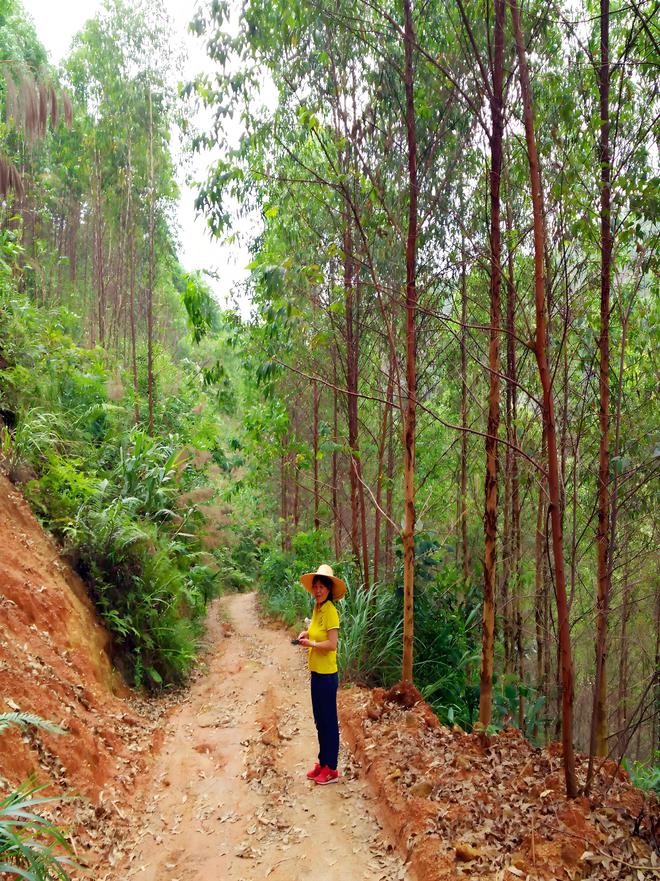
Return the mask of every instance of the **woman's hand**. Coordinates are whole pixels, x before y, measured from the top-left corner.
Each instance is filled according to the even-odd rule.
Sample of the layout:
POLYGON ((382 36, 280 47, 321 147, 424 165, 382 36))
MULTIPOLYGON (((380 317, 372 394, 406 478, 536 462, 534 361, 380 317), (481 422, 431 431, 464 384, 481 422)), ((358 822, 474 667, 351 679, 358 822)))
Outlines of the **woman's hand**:
POLYGON ((299 643, 301 646, 308 647, 312 647, 312 642, 305 636, 306 637, 299 638, 299 643))
POLYGON ((308 639, 309 634, 308 630, 304 630, 300 632, 298 636, 298 640, 304 639, 308 639))

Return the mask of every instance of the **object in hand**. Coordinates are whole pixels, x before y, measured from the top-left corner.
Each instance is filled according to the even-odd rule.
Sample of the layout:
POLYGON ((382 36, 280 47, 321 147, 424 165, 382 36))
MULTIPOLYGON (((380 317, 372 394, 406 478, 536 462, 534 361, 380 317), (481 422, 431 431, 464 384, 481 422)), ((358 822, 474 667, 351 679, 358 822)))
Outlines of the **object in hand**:
POLYGON ((296 638, 297 639, 292 639, 291 642, 292 645, 298 645, 300 642, 300 640, 296 638))

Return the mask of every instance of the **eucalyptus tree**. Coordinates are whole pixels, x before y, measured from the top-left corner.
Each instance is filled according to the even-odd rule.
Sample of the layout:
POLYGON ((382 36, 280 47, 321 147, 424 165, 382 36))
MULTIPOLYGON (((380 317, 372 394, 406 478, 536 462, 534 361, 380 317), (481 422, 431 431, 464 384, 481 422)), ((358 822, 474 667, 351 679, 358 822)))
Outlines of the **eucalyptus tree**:
MULTIPOLYGON (((601 132, 593 74, 581 41, 598 22, 575 24, 535 3, 527 7, 518 40, 502 3, 400 4, 362 1, 358 7, 247 3, 237 32, 223 33, 229 10, 217 4, 200 11, 195 24, 222 70, 198 85, 198 95, 217 110, 213 131, 202 140, 220 143, 222 153, 198 199, 214 232, 229 227, 228 200, 234 198, 261 211, 264 228, 253 239, 252 364, 279 409, 280 468, 270 474, 288 541, 291 524, 333 525, 336 556, 346 540, 365 578, 392 571, 392 536, 405 540, 406 678, 410 677, 412 577, 425 562, 417 550, 430 532, 439 545, 461 541, 465 595, 482 564, 475 553, 479 507, 484 511, 483 723, 490 719, 489 687, 499 663, 495 649, 502 634, 504 674, 518 686, 517 716, 520 727, 545 702, 563 704, 568 790, 575 791, 570 770, 572 665, 574 658, 582 695, 594 685, 583 642, 593 623, 596 551, 592 532, 603 482, 594 466, 603 436, 598 420, 595 364, 607 362, 596 329, 604 320, 594 295, 603 251, 594 219, 601 216, 602 162, 594 163, 594 134, 601 132), (497 570, 498 458, 504 462, 501 568, 497 570), (487 491, 483 499, 474 478, 484 461, 470 437, 486 445, 487 491), (225 130, 225 120, 240 113, 245 132, 235 141, 225 130), (499 386, 506 384, 505 431, 499 429, 499 386), (266 78, 271 103, 262 101, 266 78), (559 628, 561 659, 553 642, 559 628), (382 555, 382 522, 388 526, 382 555), (528 158, 536 149, 538 170, 528 158), (527 60, 527 82, 519 80, 527 60)), ((655 186, 648 126, 639 107, 657 100, 649 71, 640 67, 631 79, 622 74, 633 54, 652 51, 654 30, 630 8, 617 26, 616 143, 612 168, 612 289, 608 321, 619 364, 608 371, 617 393, 608 408, 614 433, 609 476, 608 567, 625 602, 618 623, 627 635, 642 597, 635 589, 634 566, 647 573, 650 518, 637 537, 628 528, 653 468, 641 435, 645 416, 631 414, 631 354, 641 352, 640 326, 648 319, 655 186)), ((643 647, 621 645, 625 663, 648 671, 648 638, 643 647)), ((626 717, 647 688, 638 677, 628 690, 619 682, 626 717)), ((585 714, 580 713, 575 740, 584 745, 585 714)))
MULTIPOLYGON (((353 555, 360 562, 365 583, 369 578, 370 560, 365 494, 375 503, 374 546, 379 544, 381 516, 392 522, 391 511, 382 511, 381 477, 387 427, 398 409, 404 449, 404 593, 405 597, 404 678, 412 680, 412 611, 415 527, 415 445, 418 398, 416 353, 419 318, 419 273, 431 280, 436 270, 431 233, 443 225, 437 209, 446 194, 448 178, 460 155, 460 137, 454 137, 453 126, 462 127, 453 96, 454 86, 438 79, 418 48, 418 40, 439 41, 445 51, 451 44, 432 14, 415 18, 413 7, 379 7, 364 3, 358 15, 350 6, 283 8, 276 4, 248 3, 244 9, 244 28, 237 39, 218 35, 225 11, 216 6, 198 16, 196 30, 211 33, 210 52, 223 62, 228 52, 235 51, 243 66, 239 75, 229 69, 215 93, 204 82, 199 90, 220 104, 218 127, 232 99, 250 121, 238 149, 227 149, 199 200, 216 224, 222 225, 222 191, 234 186, 234 195, 244 197, 249 190, 266 209, 266 235, 272 220, 267 202, 275 185, 285 184, 297 193, 313 193, 326 210, 325 230, 316 245, 339 249, 342 271, 345 334, 336 356, 345 369, 350 469, 353 555), (377 459, 376 493, 368 486, 358 441, 359 406, 363 397, 383 400, 377 459), (250 106, 256 77, 252 63, 267 67, 278 93, 277 109, 268 122, 250 106), (368 372, 359 368, 361 351, 375 351, 358 338, 367 309, 380 319, 375 330, 377 360, 368 372), (401 162, 409 169, 405 183, 398 174, 401 162), (381 380, 382 348, 388 366, 381 380), (446 156, 440 148, 444 138, 450 144, 446 156)), ((337 265, 332 257, 324 263, 329 276, 337 265)), ((332 315, 336 302, 325 303, 333 329, 332 315)))
POLYGON ((176 194, 169 142, 173 111, 171 34, 156 4, 147 2, 130 7, 118 0, 108 3, 97 17, 89 21, 74 41, 74 48, 66 64, 66 72, 78 104, 86 110, 80 145, 81 170, 86 170, 85 198, 90 201, 93 232, 94 280, 97 296, 94 336, 98 334, 99 341, 118 346, 122 324, 130 329, 137 420, 139 416, 137 380, 136 325, 144 312, 148 351, 147 379, 150 419, 153 407, 152 329, 156 252, 164 259, 173 249, 166 216, 176 194), (136 303, 136 284, 145 287, 146 301, 136 303), (140 246, 141 240, 148 243, 144 251, 140 246))

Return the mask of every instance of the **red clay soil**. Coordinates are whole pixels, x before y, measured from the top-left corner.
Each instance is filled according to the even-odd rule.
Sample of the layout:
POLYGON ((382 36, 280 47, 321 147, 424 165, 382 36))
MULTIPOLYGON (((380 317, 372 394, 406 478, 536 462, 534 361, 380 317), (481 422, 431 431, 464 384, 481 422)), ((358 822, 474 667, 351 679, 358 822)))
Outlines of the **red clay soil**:
MULTIPOLYGON (((342 734, 355 756, 350 766, 370 783, 380 821, 419 881, 509 881, 513 878, 610 881, 642 881, 660 876, 660 862, 651 844, 658 844, 658 802, 631 787, 626 774, 610 761, 599 769, 591 801, 564 799, 560 744, 543 751, 527 743, 514 728, 490 738, 443 727, 414 689, 370 690, 341 689, 342 734)), ((0 713, 22 710, 60 724, 68 733, 60 737, 33 729, 0 733, 0 796, 33 774, 53 792, 77 795, 55 819, 65 821, 80 853, 90 866, 90 877, 98 880, 117 859, 118 841, 128 841, 135 823, 130 806, 151 778, 153 756, 161 750, 165 713, 181 695, 164 701, 138 700, 113 670, 109 655, 109 638, 96 616, 81 581, 61 559, 55 543, 44 533, 19 492, 0 473, 0 713)), ((583 780, 587 763, 578 757, 578 773, 583 780)), ((335 881, 347 881, 340 872, 335 881)))
POLYGON ((114 811, 112 803, 131 788, 134 780, 145 766, 146 755, 152 748, 153 717, 161 711, 135 699, 112 666, 109 655, 109 637, 96 616, 81 579, 60 558, 56 544, 46 535, 18 490, 0 473, 0 713, 28 712, 60 725, 68 733, 57 736, 32 728, 21 731, 14 727, 0 734, 0 795, 34 775, 38 783, 49 784, 45 794, 63 793, 80 795, 68 817, 84 818, 90 827, 114 811))
MULTIPOLYGON (((407 858, 419 881, 452 881, 459 878, 483 881, 508 881, 515 878, 539 879, 629 879, 635 881, 660 877, 660 863, 656 850, 660 816, 657 801, 631 786, 626 772, 610 761, 600 768, 590 801, 582 797, 571 802, 564 797, 560 743, 542 750, 525 741, 516 729, 509 729, 492 738, 442 726, 416 690, 398 686, 388 692, 355 688, 343 691, 341 703, 342 730, 375 793, 381 820, 407 858)), ((586 771, 586 759, 578 756, 578 774, 583 781, 586 771)))

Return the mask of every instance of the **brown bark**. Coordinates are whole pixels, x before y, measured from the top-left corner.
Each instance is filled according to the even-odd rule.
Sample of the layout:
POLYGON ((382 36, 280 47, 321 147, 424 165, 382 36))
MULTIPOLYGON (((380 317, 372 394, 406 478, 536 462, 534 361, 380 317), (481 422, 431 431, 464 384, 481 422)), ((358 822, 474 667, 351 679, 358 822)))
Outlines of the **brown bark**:
POLYGON ((591 782, 594 755, 607 756, 608 719, 607 714, 607 636, 611 572, 609 561, 609 516, 610 512, 609 477, 609 325, 612 240, 610 210, 611 186, 609 131, 609 96, 610 80, 609 57, 609 0, 600 0, 600 55, 599 78, 600 112, 600 143, 599 148, 601 204, 600 209, 601 231, 601 291, 600 314, 600 365, 599 380, 600 402, 599 426, 600 430, 598 484, 597 571, 597 633, 593 715, 590 737, 590 757, 587 775, 587 791, 591 782))
MULTIPOLYGON (((546 485, 545 476, 540 476, 536 522, 535 545, 535 622, 537 653, 536 662, 536 681, 538 690, 545 698, 546 710, 549 705, 548 673, 549 667, 549 647, 548 643, 549 623, 547 613, 547 583, 545 577, 545 554, 546 538, 545 534, 546 514, 546 485)), ((545 463, 545 431, 543 431, 542 440, 541 463, 545 463)))
POLYGON ((617 706, 618 751, 620 756, 624 754, 627 744, 626 728, 628 723, 628 708, 627 704, 628 690, 628 644, 627 629, 630 610, 629 561, 627 541, 624 554, 621 613, 620 636, 620 655, 617 706))
POLYGON ((406 372, 407 400, 403 422, 404 434, 404 493, 405 515, 402 538, 404 565, 404 611, 402 680, 406 682, 413 682, 413 606, 414 582, 415 480, 416 400, 416 337, 415 316, 417 305, 416 272, 416 258, 418 229, 417 200, 418 193, 416 128, 415 123, 413 50, 415 39, 412 17, 411 0, 404 0, 405 85, 409 202, 408 226, 406 252, 406 372))
POLYGON ((517 0, 509 0, 519 65, 518 69, 523 109, 533 208, 536 329, 534 348, 543 394, 543 419, 547 434, 548 454, 548 478, 555 584, 558 618, 562 692, 562 739, 564 771, 567 795, 571 798, 577 797, 577 787, 573 741, 573 709, 574 689, 573 668, 563 551, 556 427, 551 374, 548 359, 548 343, 545 304, 544 259, 544 225, 541 200, 541 184, 533 117, 532 96, 524 41, 522 35, 517 0))
POLYGON ((104 226, 102 208, 100 161, 97 147, 95 149, 95 212, 94 235, 94 267, 96 278, 97 300, 98 341, 102 347, 105 343, 105 320, 106 302, 104 256, 104 226))
MULTIPOLYGON (((628 721, 628 650, 627 627, 630 610, 629 557, 628 536, 626 535, 623 550, 623 573, 621 615, 620 652, 617 710, 617 729, 619 733, 618 746, 619 755, 623 757, 627 744, 626 728, 628 721)), ((614 457, 619 457, 621 448, 621 421, 623 390, 623 379, 627 341, 628 322, 633 302, 632 297, 626 308, 621 307, 621 337, 617 396, 615 414, 614 457)), ((611 497, 611 512, 609 556, 611 573, 612 563, 617 535, 619 470, 615 468, 611 497)), ((652 742, 657 742, 654 735, 652 742)))
POLYGON ((648 758, 649 762, 654 761, 657 752, 659 716, 658 708, 660 707, 660 590, 656 594, 655 621, 655 630, 656 634, 654 658, 654 671, 653 704, 655 711, 652 716, 651 733, 651 751, 648 758))
POLYGON ((492 691, 496 588, 497 576, 498 457, 497 438, 499 427, 499 370, 500 366, 499 345, 502 271, 501 260, 500 199, 500 183, 502 164, 503 120, 504 36, 505 0, 495 0, 493 79, 490 101, 492 129, 491 136, 490 205, 490 280, 489 393, 487 435, 485 443, 486 458, 484 528, 484 589, 479 721, 485 727, 490 724, 492 713, 492 691))
MULTIPOLYGON (((510 593, 510 586, 512 555, 511 513, 511 450, 508 444, 505 450, 504 475, 504 493, 502 543, 502 571, 500 583, 500 596, 499 603, 502 626, 502 635, 504 654, 504 673, 511 673, 513 662, 514 625, 513 612, 513 603, 510 593)), ((507 436, 509 432, 510 414, 509 398, 507 393, 505 408, 505 417, 507 436)))
POLYGON ((299 530, 299 470, 295 462, 296 452, 291 452, 292 460, 290 464, 290 472, 293 482, 293 530, 295 535, 299 530))
POLYGON ((374 521, 374 545, 373 578, 375 584, 378 580, 380 569, 380 552, 382 492, 384 459, 388 425, 390 418, 391 403, 393 392, 394 366, 390 357, 386 395, 386 403, 384 407, 382 423, 379 441, 377 467, 376 502, 374 521))
POLYGON ((332 464, 332 498, 333 520, 333 530, 335 554, 335 559, 339 560, 341 553, 341 520, 338 499, 338 454, 336 448, 338 441, 338 403, 337 380, 336 353, 333 349, 333 441, 332 464))
POLYGON ((318 383, 313 382, 313 458, 314 462, 313 466, 314 482, 314 530, 320 529, 319 506, 319 491, 319 462, 318 458, 319 448, 319 414, 320 392, 318 383))
POLYGON ((390 411, 388 430, 387 464, 386 468, 387 482, 385 509, 387 515, 385 539, 385 559, 386 577, 388 581, 392 580, 394 573, 394 563, 393 544, 394 536, 393 513, 394 475, 394 407, 390 411))
MULTIPOLYGON (((508 547, 510 556, 509 573, 513 578, 510 591, 512 613, 509 619, 513 619, 515 629, 516 671, 521 684, 524 680, 524 638, 522 622, 520 579, 521 551, 520 518, 520 498, 518 460, 515 450, 518 445, 517 412, 517 365, 515 327, 515 285, 512 249, 509 245, 507 257, 508 267, 507 280, 506 328, 507 348, 507 393, 506 397, 508 453, 507 472, 507 481, 509 485, 510 519, 510 531, 508 547)), ((512 238, 513 220, 510 201, 507 201, 506 225, 510 242, 512 238)), ((524 702, 521 694, 519 700, 519 727, 523 729, 524 717, 524 702)))
POLYGON ((465 249, 463 245, 462 250, 461 277, 461 429, 460 492, 460 508, 462 573, 466 588, 470 575, 470 567, 467 524, 467 490, 468 468, 467 464, 468 446, 468 391, 467 368, 467 347, 466 343, 467 329, 467 282, 465 249))
POLYGON ((345 217, 343 239, 344 261, 345 327, 346 346, 348 435, 350 455, 349 475, 351 506, 351 548, 355 564, 361 568, 361 559, 359 539, 359 515, 357 457, 359 457, 358 442, 357 401, 358 362, 355 350, 356 346, 354 336, 355 323, 354 316, 355 300, 352 251, 352 238, 350 222, 350 215, 347 210, 345 217))
POLYGON ((153 303, 155 264, 155 190, 153 144, 153 113, 151 88, 149 90, 149 186, 150 190, 149 201, 149 249, 148 272, 147 307, 148 376, 149 435, 153 435, 154 426, 153 411, 153 303))
POLYGON ((281 545, 284 552, 288 551, 288 521, 287 498, 287 456, 285 443, 287 438, 284 438, 282 444, 282 451, 280 459, 280 508, 281 530, 281 545))
POLYGON ((129 239, 128 246, 130 255, 129 278, 130 316, 131 346, 131 356, 135 407, 135 424, 138 425, 140 421, 138 375, 137 367, 136 346, 135 305, 135 248, 132 224, 132 180, 131 145, 129 141, 128 150, 128 168, 127 205, 128 231, 129 239))

